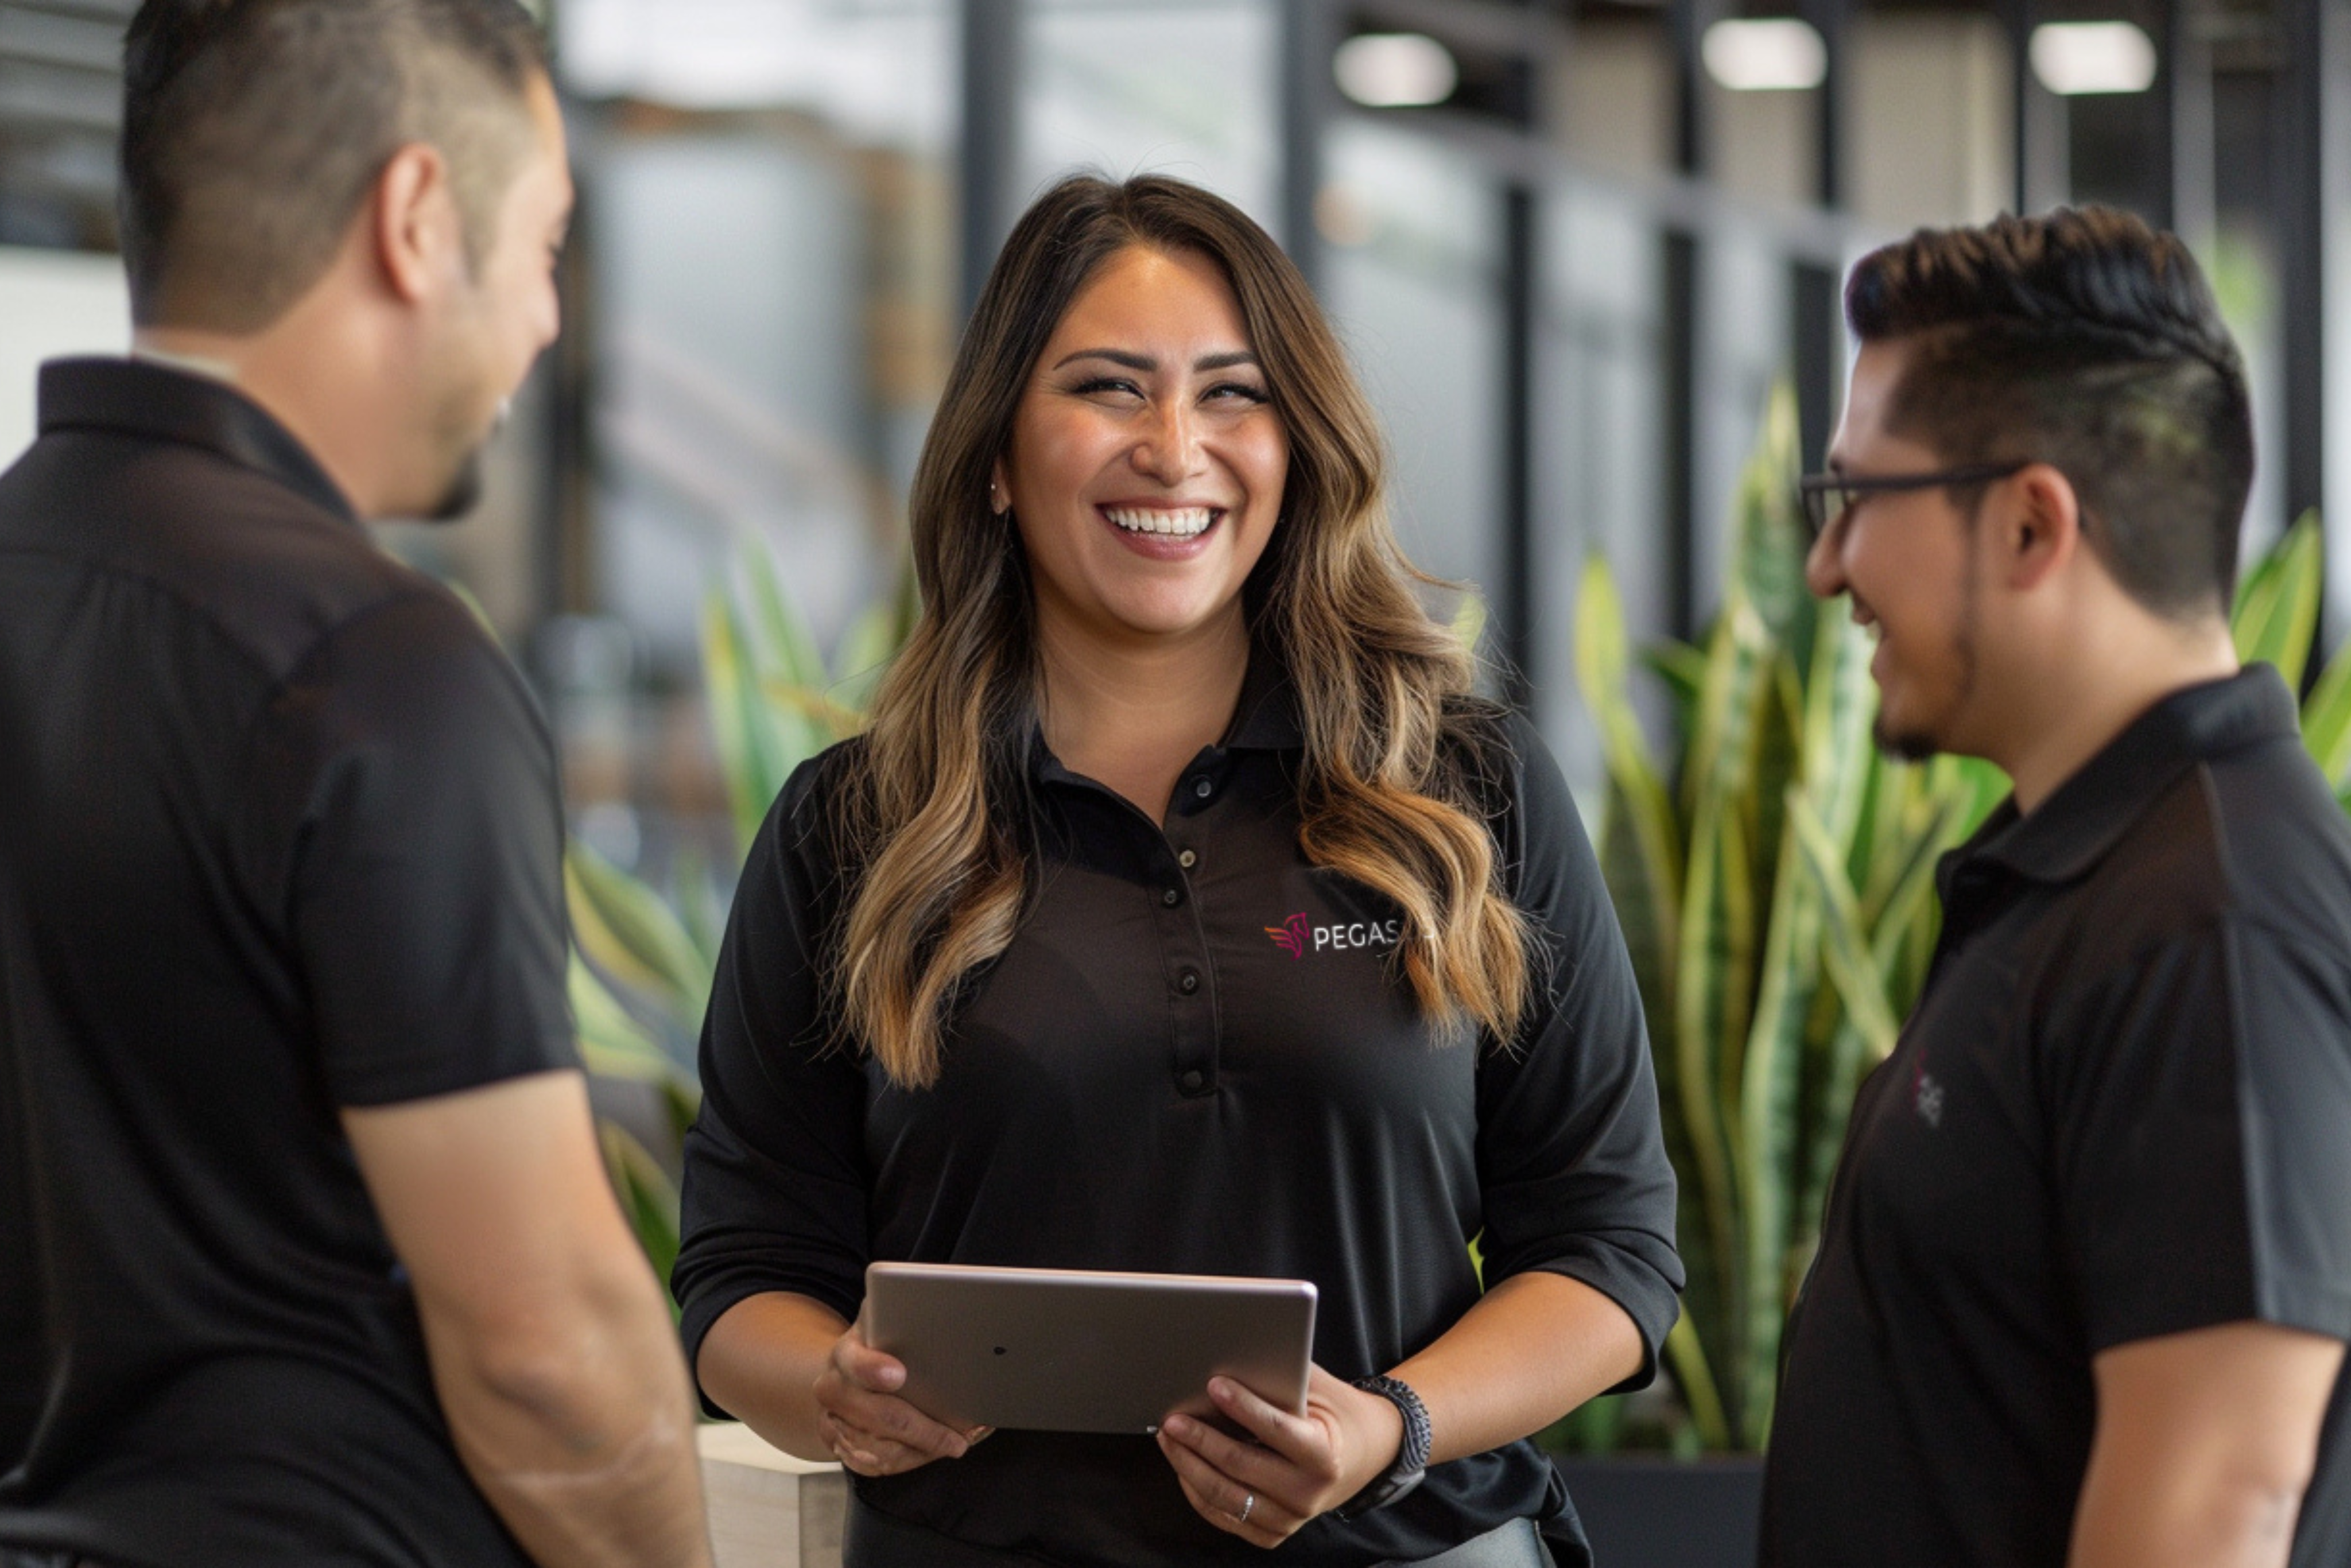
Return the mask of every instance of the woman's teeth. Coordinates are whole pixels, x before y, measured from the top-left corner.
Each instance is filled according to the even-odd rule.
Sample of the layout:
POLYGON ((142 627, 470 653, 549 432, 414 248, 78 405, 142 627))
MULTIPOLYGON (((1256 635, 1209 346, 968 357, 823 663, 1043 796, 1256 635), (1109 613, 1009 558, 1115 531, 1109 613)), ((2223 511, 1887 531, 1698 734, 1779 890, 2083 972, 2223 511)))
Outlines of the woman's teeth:
POLYGON ((1175 509, 1104 507, 1104 515, 1117 527, 1131 531, 1180 538, 1194 537, 1205 531, 1215 518, 1214 508, 1201 507, 1175 509))

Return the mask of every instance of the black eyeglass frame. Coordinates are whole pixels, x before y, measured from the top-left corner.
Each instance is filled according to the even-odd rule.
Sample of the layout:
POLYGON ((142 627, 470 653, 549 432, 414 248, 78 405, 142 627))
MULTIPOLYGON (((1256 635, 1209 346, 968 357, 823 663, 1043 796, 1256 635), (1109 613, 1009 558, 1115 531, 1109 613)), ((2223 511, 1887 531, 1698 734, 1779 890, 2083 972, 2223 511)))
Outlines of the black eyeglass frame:
POLYGON ((1809 528, 1811 538, 1817 540, 1855 504, 1872 494, 1905 492, 1989 482, 2011 476, 2038 459, 2027 459, 1972 465, 1923 474, 1887 476, 1855 476, 1833 471, 1803 476, 1797 484, 1798 507, 1809 528))

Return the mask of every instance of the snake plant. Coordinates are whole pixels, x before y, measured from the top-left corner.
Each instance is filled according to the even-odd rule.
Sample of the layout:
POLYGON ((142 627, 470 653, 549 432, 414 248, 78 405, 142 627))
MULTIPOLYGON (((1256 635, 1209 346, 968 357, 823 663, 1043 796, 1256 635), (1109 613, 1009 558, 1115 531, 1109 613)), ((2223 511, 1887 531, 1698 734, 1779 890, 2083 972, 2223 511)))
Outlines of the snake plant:
MULTIPOLYGON (((665 1113, 669 1146, 659 1155, 612 1120, 599 1125, 608 1169, 635 1233, 663 1278, 674 1260, 679 1240, 676 1145, 699 1107, 700 1091, 679 1052, 696 1037, 709 1000, 722 918, 702 893, 703 877, 691 866, 670 898, 576 840, 566 850, 565 880, 574 938, 569 987, 583 1058, 590 1074, 652 1085, 665 1113)), ((786 779, 800 761, 860 727, 873 683, 912 623, 910 591, 866 611, 843 635, 829 671, 766 550, 746 549, 733 583, 706 594, 700 625, 706 700, 735 834, 737 863, 786 779)))

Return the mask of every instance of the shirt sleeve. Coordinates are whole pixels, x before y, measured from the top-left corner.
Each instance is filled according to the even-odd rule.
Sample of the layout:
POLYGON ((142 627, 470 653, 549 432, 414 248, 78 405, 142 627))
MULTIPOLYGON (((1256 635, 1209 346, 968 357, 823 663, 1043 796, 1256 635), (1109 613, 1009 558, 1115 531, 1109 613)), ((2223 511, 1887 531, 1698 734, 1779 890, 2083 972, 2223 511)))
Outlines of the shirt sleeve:
POLYGON ((560 797, 551 744, 535 703, 512 665, 454 597, 431 590, 388 601, 333 631, 274 693, 257 730, 253 800, 270 819, 274 862, 264 885, 283 889, 288 925, 318 1027, 327 1090, 339 1104, 365 1107, 459 1091, 525 1073, 579 1065, 565 985, 569 934, 562 897, 560 797))
POLYGON ((1510 880, 1532 936, 1530 998, 1518 1037, 1506 1050, 1489 1049, 1479 1070, 1479 1164, 1483 1191, 1485 1281, 1489 1287, 1512 1274, 1539 1270, 1575 1278, 1618 1301, 1636 1324, 1646 1346, 1645 1368, 1625 1388, 1642 1386, 1653 1378, 1658 1352, 1677 1314, 1684 1271, 1673 1243, 1677 1186, 1663 1145, 1657 1097, 1636 982, 1596 861, 1563 779, 1532 729, 1516 723, 1511 730, 1516 790, 1495 835, 1510 862, 1510 880))
POLYGON ((2123 973, 2103 978, 2076 1009, 2060 1011, 2043 1045, 2063 1244, 2075 1275, 2092 1351, 2231 1322, 2257 1320, 2351 1339, 2351 977, 2341 957, 2251 922, 2225 919, 2159 946, 2123 973))
POLYGON ((681 1249, 673 1275, 689 1365, 711 1326, 732 1306, 754 1294, 779 1291, 803 1294, 853 1320, 861 1305, 869 1245, 863 1129, 867 1084, 861 1055, 834 1040, 821 999, 820 965, 836 873, 823 851, 822 811, 828 754, 803 765, 788 783, 753 844, 729 916, 700 1047, 704 1104, 685 1140, 681 1249))

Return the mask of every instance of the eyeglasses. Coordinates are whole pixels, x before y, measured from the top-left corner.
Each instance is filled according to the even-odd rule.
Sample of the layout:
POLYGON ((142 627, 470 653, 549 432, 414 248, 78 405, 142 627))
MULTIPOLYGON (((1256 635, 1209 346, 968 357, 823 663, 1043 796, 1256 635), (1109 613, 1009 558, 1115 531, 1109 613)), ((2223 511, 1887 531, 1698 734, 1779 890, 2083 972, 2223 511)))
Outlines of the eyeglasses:
POLYGON ((2011 476, 2030 465, 2032 458, 2010 462, 1974 465, 1922 474, 1894 476, 1855 476, 1834 471, 1802 476, 1797 486, 1801 508, 1815 540, 1858 501, 1876 493, 1913 491, 1991 481, 2011 476))

